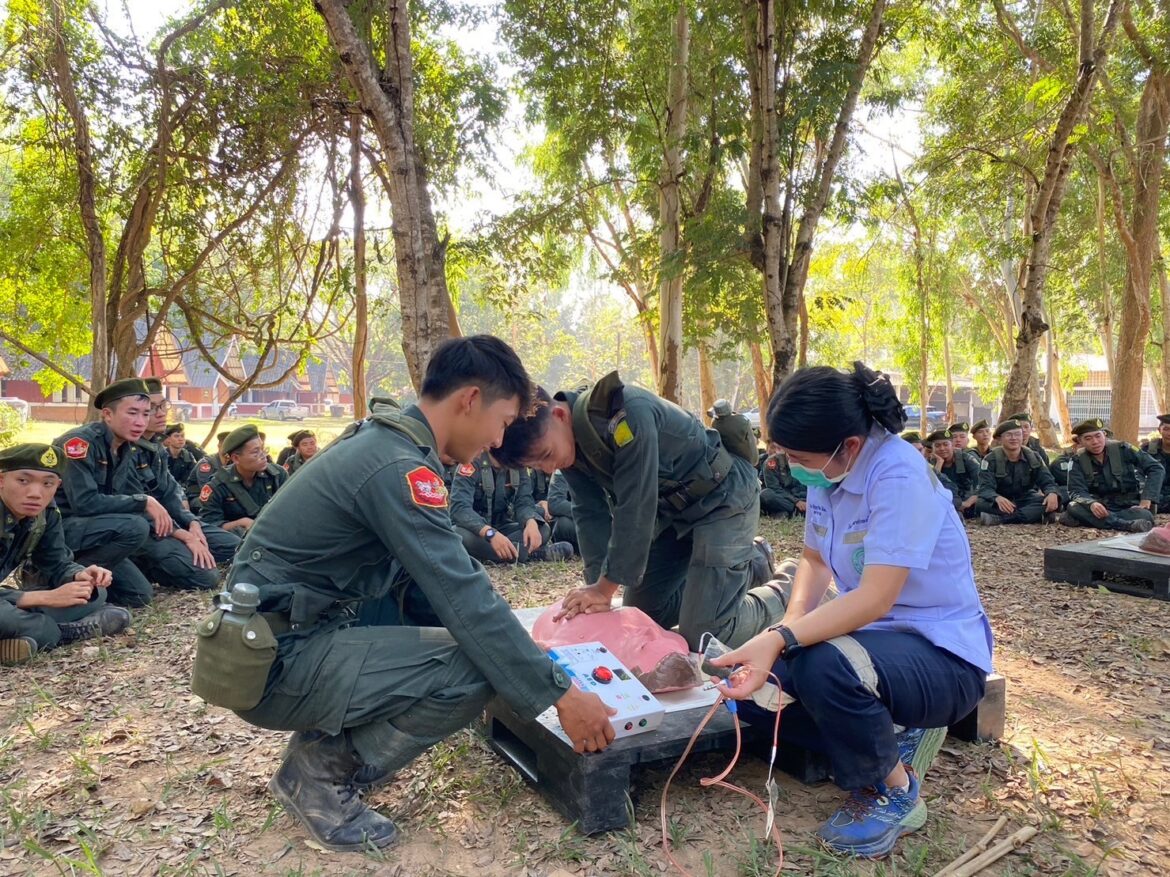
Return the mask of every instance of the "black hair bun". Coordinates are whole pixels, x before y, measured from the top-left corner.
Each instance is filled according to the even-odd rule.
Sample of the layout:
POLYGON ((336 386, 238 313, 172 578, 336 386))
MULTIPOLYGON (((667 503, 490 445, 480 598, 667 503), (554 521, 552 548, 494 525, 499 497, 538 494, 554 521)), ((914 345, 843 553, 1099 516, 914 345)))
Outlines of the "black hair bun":
POLYGON ((862 403, 876 421, 889 432, 897 434, 901 432, 906 422, 906 414, 888 375, 871 369, 858 360, 853 365, 853 379, 861 395, 862 403))

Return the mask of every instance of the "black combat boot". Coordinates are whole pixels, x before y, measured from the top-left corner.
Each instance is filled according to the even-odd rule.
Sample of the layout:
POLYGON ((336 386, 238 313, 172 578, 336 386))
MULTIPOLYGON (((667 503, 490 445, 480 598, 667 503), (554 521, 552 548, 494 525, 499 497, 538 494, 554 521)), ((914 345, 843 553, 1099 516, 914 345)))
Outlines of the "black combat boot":
POLYGON ((753 541, 753 555, 750 562, 752 573, 752 580, 749 587, 753 587, 771 582, 775 575, 775 563, 773 550, 767 540, 761 536, 757 536, 753 541))
POLYGON ((571 560, 575 554, 571 543, 564 541, 558 542, 548 542, 528 556, 531 561, 546 561, 551 562, 571 560))
POLYGON ((296 732, 291 737, 281 766, 267 787, 291 815, 295 815, 318 844, 332 851, 362 850, 369 847, 384 848, 396 842, 399 832, 392 821, 363 804, 353 782, 354 775, 362 766, 344 733, 334 736, 313 732, 296 732))
POLYGON ((122 607, 106 606, 99 611, 77 621, 59 623, 62 645, 97 637, 113 635, 121 632, 129 626, 131 619, 131 613, 122 607))

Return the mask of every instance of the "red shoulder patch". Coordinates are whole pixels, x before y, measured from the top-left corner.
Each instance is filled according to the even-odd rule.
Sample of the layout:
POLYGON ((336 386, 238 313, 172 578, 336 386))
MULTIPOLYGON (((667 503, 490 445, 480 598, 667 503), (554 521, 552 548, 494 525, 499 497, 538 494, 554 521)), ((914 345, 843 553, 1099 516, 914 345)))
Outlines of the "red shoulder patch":
POLYGON ((461 464, 457 470, 457 474, 466 477, 474 475, 476 470, 474 466, 470 464, 461 464))
POLYGON ((769 459, 766 464, 768 469, 773 470, 777 469, 778 465, 777 460, 773 459, 769 459))
POLYGON ((210 463, 206 461, 202 461, 199 467, 199 471, 205 473, 212 471, 212 467, 210 463))
POLYGON ((410 471, 405 476, 410 489, 412 500, 416 505, 431 508, 444 508, 448 506, 448 492, 440 476, 425 466, 420 466, 410 471))
POLYGON ((76 437, 71 439, 64 444, 64 451, 67 458, 76 460, 85 459, 88 453, 89 446, 89 442, 79 437, 76 437))
POLYGON ((199 498, 201 502, 207 502, 211 498, 212 492, 212 486, 206 483, 200 491, 199 498))

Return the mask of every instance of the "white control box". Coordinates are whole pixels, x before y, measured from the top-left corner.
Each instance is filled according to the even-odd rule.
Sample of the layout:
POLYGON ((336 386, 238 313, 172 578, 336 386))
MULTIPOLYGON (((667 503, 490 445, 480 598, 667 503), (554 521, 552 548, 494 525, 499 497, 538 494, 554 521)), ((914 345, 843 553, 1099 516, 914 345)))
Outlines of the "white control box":
MULTIPOLYGON (((611 719, 617 739, 657 729, 662 723, 665 711, 663 706, 621 662, 600 641, 569 646, 558 646, 548 651, 549 657, 564 669, 574 685, 584 692, 596 694, 605 704, 618 711, 611 719)), ((550 708, 539 716, 538 720, 568 743, 568 738, 561 729, 555 708, 550 708)))

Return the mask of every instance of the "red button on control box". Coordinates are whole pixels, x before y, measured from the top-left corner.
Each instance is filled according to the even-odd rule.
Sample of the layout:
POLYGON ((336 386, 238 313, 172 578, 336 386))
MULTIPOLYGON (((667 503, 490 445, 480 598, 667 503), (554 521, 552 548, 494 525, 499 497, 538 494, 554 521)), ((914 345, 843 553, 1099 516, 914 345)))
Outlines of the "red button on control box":
POLYGON ((592 673, 593 679, 602 684, 609 684, 613 679, 613 672, 604 666, 598 666, 592 673))

